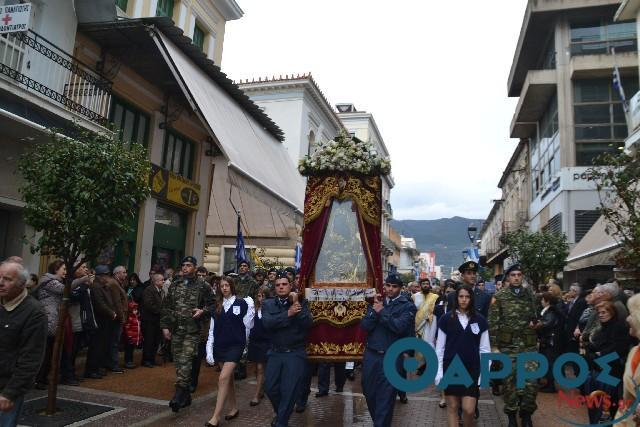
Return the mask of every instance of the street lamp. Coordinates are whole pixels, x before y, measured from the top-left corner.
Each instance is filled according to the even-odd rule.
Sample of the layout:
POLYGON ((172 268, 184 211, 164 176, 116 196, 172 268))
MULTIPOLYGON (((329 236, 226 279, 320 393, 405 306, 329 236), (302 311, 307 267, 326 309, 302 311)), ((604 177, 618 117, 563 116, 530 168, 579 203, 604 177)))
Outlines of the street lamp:
POLYGON ((467 231, 467 233, 469 238, 473 248, 475 245, 477 234, 477 227, 472 223, 468 226, 467 231))

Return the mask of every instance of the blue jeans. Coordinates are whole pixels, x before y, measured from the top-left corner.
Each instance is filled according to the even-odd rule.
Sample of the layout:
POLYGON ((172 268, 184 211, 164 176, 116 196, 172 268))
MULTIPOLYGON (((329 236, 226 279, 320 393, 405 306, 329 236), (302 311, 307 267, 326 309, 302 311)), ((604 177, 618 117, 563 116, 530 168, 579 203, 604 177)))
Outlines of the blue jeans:
POLYGON ((21 396, 15 400, 13 409, 9 412, 0 412, 0 427, 13 427, 17 426, 18 419, 20 416, 21 411, 23 406, 24 396, 21 396))

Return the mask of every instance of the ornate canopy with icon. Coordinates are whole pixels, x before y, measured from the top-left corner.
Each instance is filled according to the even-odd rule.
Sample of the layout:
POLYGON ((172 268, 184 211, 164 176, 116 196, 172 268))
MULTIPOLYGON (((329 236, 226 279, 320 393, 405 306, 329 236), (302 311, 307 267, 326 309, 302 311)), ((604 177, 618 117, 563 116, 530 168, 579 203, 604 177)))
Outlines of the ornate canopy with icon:
POLYGON ((300 269, 301 283, 314 319, 314 324, 308 338, 307 349, 308 357, 313 360, 357 360, 363 355, 365 334, 359 327, 359 322, 366 313, 367 301, 382 291, 381 239, 380 233, 382 201, 381 197, 382 183, 381 176, 390 173, 390 161, 381 156, 371 144, 342 133, 333 140, 321 143, 313 154, 300 161, 299 171, 308 177, 305 199, 302 260, 300 269))

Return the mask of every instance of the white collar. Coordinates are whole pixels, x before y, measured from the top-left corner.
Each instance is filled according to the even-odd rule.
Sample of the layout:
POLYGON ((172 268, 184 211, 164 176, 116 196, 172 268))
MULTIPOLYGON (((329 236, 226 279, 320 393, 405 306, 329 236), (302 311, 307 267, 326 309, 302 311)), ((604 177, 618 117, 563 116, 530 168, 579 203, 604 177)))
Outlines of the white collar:
POLYGON ((548 309, 550 308, 550 304, 549 306, 543 308, 541 312, 541 316, 545 314, 548 309))
POLYGON ((236 299, 236 296, 234 295, 229 296, 231 297, 225 298, 223 300, 223 307, 225 311, 225 312, 232 306, 236 299))
POLYGON ((28 296, 28 292, 26 288, 24 288, 22 292, 17 296, 13 299, 9 301, 7 301, 4 299, 0 299, 0 302, 6 311, 12 311, 28 296))

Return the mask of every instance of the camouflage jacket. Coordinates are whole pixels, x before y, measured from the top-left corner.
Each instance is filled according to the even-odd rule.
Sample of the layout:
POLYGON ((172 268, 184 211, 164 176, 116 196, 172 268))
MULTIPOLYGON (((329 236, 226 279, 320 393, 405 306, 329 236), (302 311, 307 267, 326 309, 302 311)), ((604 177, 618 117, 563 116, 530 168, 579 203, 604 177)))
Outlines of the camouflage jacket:
POLYGON ((515 292, 516 287, 508 287, 499 291, 494 295, 489 312, 489 329, 492 346, 497 346, 500 352, 512 355, 523 352, 536 351, 537 335, 535 329, 529 328, 529 322, 537 320, 534 296, 530 289, 521 287, 519 293, 515 292))
POLYGON ((255 300, 257 292, 259 288, 258 284, 255 280, 250 274, 247 274, 238 278, 235 288, 236 290, 236 298, 245 298, 248 296, 255 300))
POLYGON ((191 277, 193 278, 176 278, 169 287, 168 292, 162 303, 162 317, 160 321, 161 328, 168 329, 173 333, 199 334, 204 320, 210 316, 214 309, 214 297, 210 288, 205 281, 199 278, 191 277), (197 319, 192 319, 193 309, 203 309, 204 313, 197 319))

